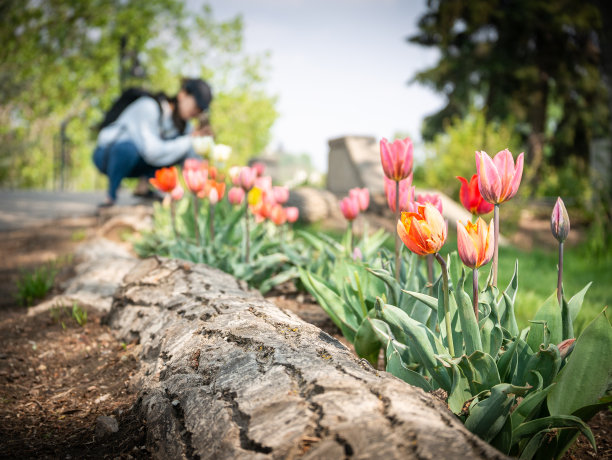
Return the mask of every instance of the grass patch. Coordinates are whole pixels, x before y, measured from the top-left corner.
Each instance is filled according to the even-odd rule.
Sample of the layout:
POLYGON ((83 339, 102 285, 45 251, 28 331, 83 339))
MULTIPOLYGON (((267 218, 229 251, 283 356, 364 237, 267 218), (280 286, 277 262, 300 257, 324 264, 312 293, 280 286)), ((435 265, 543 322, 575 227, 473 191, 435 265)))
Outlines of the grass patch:
POLYGON ((31 272, 22 272, 21 278, 17 282, 17 300, 19 304, 26 307, 32 305, 35 300, 44 298, 54 285, 55 278, 59 270, 57 263, 49 263, 37 268, 31 272))

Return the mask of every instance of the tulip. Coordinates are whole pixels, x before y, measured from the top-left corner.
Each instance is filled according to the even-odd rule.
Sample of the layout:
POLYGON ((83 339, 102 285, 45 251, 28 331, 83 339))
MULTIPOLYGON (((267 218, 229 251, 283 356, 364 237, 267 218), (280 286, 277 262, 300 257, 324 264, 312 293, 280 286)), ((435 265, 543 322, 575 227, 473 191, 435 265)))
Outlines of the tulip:
POLYGON ((273 195, 275 202, 279 204, 283 204, 288 201, 290 192, 289 193, 289 188, 285 186, 276 186, 274 187, 273 188, 273 195))
POLYGON ((356 200, 358 202, 360 211, 366 211, 369 206, 370 198, 369 190, 366 188, 354 188, 349 191, 349 196, 356 200))
POLYGON ((254 162, 251 166, 252 169, 254 170, 256 177, 261 177, 263 174, 265 170, 265 164, 260 162, 254 162))
POLYGON ((558 197, 551 216, 551 231, 559 243, 558 281, 557 286, 557 296, 560 307, 562 307, 562 300, 563 292, 562 288, 563 266, 563 250, 564 242, 568 235, 570 230, 570 222, 568 214, 562 199, 558 197))
POLYGON ((185 166, 183 170, 183 177, 188 188, 192 193, 196 194, 200 192, 204 189, 208 175, 208 171, 204 167, 203 162, 200 162, 196 165, 192 163, 188 166, 187 160, 185 166))
POLYGON ((466 209, 474 215, 478 215, 490 213, 493 209, 494 205, 484 200, 479 190, 478 179, 478 174, 474 174, 469 182, 465 178, 458 176, 457 177, 462 183, 460 191, 460 201, 466 209))
POLYGON ((479 316, 478 307, 478 295, 479 291, 478 282, 478 269, 489 262, 493 256, 494 246, 494 238, 493 221, 491 221, 487 229, 486 222, 479 217, 475 224, 469 221, 464 224, 460 221, 457 221, 457 243, 459 256, 464 264, 473 270, 473 303, 474 313, 477 321, 479 316))
POLYGON ((228 195, 228 201, 233 205, 241 205, 245 197, 245 192, 242 188, 238 187, 233 187, 229 190, 228 195))
POLYGON ((565 359, 567 356, 573 349, 574 344, 576 340, 575 338, 570 338, 565 340, 564 340, 560 343, 557 346, 558 349, 560 354, 561 359, 565 359))
POLYGON ((198 155, 205 156, 210 152, 214 145, 214 141, 212 136, 195 136, 192 140, 192 145, 194 150, 198 155))
POLYGON ((431 203, 419 204, 416 213, 410 212, 402 212, 401 217, 397 223, 397 232, 401 240, 407 247, 411 251, 419 255, 423 255, 433 254, 438 261, 442 269, 443 281, 444 307, 444 311, 448 345, 451 356, 454 356, 454 347, 451 328, 449 304, 449 293, 448 268, 444 259, 439 255, 439 251, 445 243, 447 235, 447 225, 439 211, 431 203))
POLYGON ((216 144, 212 150, 212 159, 217 162, 223 163, 228 160, 230 156, 232 151, 232 147, 222 144, 216 144))
POLYGON ((166 193, 172 192, 176 186, 178 181, 178 172, 176 167, 169 167, 167 168, 160 168, 155 171, 155 177, 148 179, 150 183, 159 190, 166 193))
POLYGON ((178 201, 182 198, 184 194, 184 190, 180 184, 179 184, 172 190, 171 195, 172 200, 177 201, 178 201))
POLYGON ((256 177, 255 171, 251 168, 247 166, 241 168, 239 176, 239 184, 245 191, 249 191, 254 186, 256 177))
POLYGON ((412 173, 413 159, 413 146, 410 138, 402 139, 396 139, 393 143, 389 144, 388 140, 384 138, 380 141, 380 149, 381 161, 384 173, 386 177, 397 182, 406 178, 412 173))
POLYGON ((239 166, 232 166, 231 168, 230 166, 228 173, 230 180, 234 186, 240 186, 240 175, 241 167, 239 166))
POLYGON ((562 244, 568 236, 570 229, 570 222, 568 214, 566 208, 562 199, 558 197, 551 216, 551 230, 554 236, 558 242, 562 244))
POLYGON ((287 219, 285 211, 280 204, 275 204, 277 205, 273 205, 269 213, 270 218, 275 225, 279 226, 285 223, 287 219))
POLYGON ((521 180, 523 169, 523 152, 517 157, 516 167, 511 153, 507 148, 497 154, 492 160, 484 151, 476 152, 476 163, 478 176, 479 190, 485 200, 490 203, 494 204, 494 251, 492 271, 492 285, 497 286, 498 258, 499 226, 499 205, 504 202, 512 198, 517 192, 521 180))
POLYGON ((416 201, 421 204, 430 203, 435 206, 438 211, 442 214, 443 208, 441 198, 438 194, 432 193, 434 194, 420 194, 416 197, 416 201))
POLYGON ((359 247, 355 247, 353 251, 352 256, 353 260, 355 261, 359 260, 359 261, 363 260, 363 255, 359 247))
POLYGON ((299 209, 296 207, 288 207, 284 209, 286 210, 285 211, 288 223, 292 223, 296 222, 299 216, 299 209))
POLYGON ((340 202, 340 208, 342 213, 347 220, 351 222, 358 216, 359 212, 359 203, 355 200, 350 197, 344 197, 340 202))
POLYGON ((484 151, 476 152, 476 163, 478 176, 479 190, 485 200, 490 203, 495 204, 500 204, 510 199, 517 193, 522 176, 523 168, 523 152, 519 155, 515 166, 511 152, 507 148, 497 154, 493 159, 484 151))
POLYGON ((272 178, 269 176, 256 176, 255 180, 254 181, 254 187, 260 188, 263 192, 270 193, 273 198, 273 196, 272 191, 273 193, 272 178))
POLYGON ((488 227, 482 218, 478 218, 475 224, 469 222, 464 223, 457 220, 457 242, 459 255, 463 263, 470 268, 477 269, 490 262, 493 255, 493 221, 491 221, 488 227))

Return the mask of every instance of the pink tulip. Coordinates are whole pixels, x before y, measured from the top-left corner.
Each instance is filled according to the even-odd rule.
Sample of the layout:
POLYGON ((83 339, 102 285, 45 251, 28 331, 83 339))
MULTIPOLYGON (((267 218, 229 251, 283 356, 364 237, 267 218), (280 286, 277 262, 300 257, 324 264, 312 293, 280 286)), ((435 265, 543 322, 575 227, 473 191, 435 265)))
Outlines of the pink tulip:
POLYGON ((285 211, 288 223, 292 223, 296 222, 299 216, 299 209, 296 207, 288 207, 284 209, 286 210, 285 211))
POLYGON ((251 167, 245 166, 241 168, 239 176, 239 183, 242 188, 247 191, 254 187, 256 176, 255 172, 251 167))
POLYGON ((172 199, 176 201, 180 200, 183 196, 184 195, 184 191, 181 185, 179 184, 172 190, 170 194, 172 199))
POLYGON ((440 196, 434 193, 435 194, 419 194, 416 199, 417 202, 421 204, 430 203, 434 205, 438 211, 442 214, 443 210, 442 202, 440 196))
POLYGON ((352 254, 352 257, 354 261, 361 260, 359 261, 363 260, 363 255, 359 247, 355 247, 352 254))
POLYGON ((233 205, 240 205, 242 204, 245 197, 245 192, 242 188, 238 187, 233 187, 229 190, 228 195, 228 201, 233 205))
POLYGON ((413 146, 411 140, 408 138, 402 140, 397 138, 391 145, 384 137, 380 142, 380 151, 382 167, 385 174, 390 180, 399 181, 405 179, 411 174, 413 163, 413 146))
POLYGON ((204 189, 206 182, 208 174, 207 173, 207 169, 204 168, 202 162, 198 162, 198 164, 193 163, 188 165, 186 160, 185 166, 182 172, 186 184, 189 190, 193 193, 198 194, 204 189))
POLYGON ((354 188, 349 191, 349 196, 356 200, 359 204, 360 211, 366 211, 369 206, 370 198, 369 190, 366 188, 354 188))
POLYGON ((277 186, 273 187, 273 195, 276 202, 276 203, 280 204, 284 204, 289 198, 289 188, 285 186, 277 186))
POLYGON ((476 162, 480 192, 486 201, 493 204, 499 204, 509 200, 517 193, 522 176, 523 168, 523 152, 518 156, 515 167, 513 156, 509 150, 505 149, 497 154, 493 159, 484 151, 476 152, 476 162))
POLYGON ((254 162, 251 166, 251 167, 254 171, 256 175, 256 177, 261 177, 263 174, 265 170, 265 164, 260 162, 254 162))
POLYGON ((340 202, 340 209, 344 216, 347 220, 352 221, 358 216, 359 212, 359 203, 355 200, 350 197, 344 197, 340 202))
MULTIPOLYGON (((414 200, 415 187, 411 186, 412 182, 412 174, 406 179, 399 181, 399 203, 400 211, 404 211, 417 212, 416 205, 411 206, 411 204, 414 200)), ((396 182, 386 177, 384 187, 388 205, 392 212, 396 213, 396 182)))
POLYGON ((551 230, 555 238, 561 243, 566 239, 569 233, 570 229, 570 222, 568 214, 562 199, 558 197, 551 216, 551 230))
POLYGON ((254 186, 269 194, 272 198, 273 197, 272 190, 273 189, 272 184, 272 178, 269 176, 256 176, 254 183, 254 186))
POLYGON ((184 161, 183 165, 183 169, 201 169, 204 164, 203 161, 196 158, 189 158, 184 161))

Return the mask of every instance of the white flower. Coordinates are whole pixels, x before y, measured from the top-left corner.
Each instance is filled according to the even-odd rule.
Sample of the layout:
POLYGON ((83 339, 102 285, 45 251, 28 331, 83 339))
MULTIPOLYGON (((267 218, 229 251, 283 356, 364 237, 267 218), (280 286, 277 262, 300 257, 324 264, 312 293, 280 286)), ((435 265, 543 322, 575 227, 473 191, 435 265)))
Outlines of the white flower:
POLYGON ((223 163, 227 161, 232 151, 232 147, 222 144, 216 144, 213 148, 212 153, 212 157, 214 161, 223 163))
POLYGON ((208 154, 214 146, 214 142, 212 136, 195 136, 193 139, 193 147, 195 152, 199 155, 204 156, 208 154))

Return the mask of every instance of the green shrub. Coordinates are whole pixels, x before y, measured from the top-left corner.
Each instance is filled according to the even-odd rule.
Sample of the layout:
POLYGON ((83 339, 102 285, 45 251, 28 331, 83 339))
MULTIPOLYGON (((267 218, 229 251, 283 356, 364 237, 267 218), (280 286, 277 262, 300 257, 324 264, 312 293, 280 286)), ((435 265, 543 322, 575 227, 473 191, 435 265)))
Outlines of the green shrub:
POLYGON ((50 263, 36 269, 32 272, 23 272, 21 277, 17 282, 17 300, 19 304, 26 307, 32 305, 35 300, 43 298, 52 289, 58 270, 56 263, 50 263))

